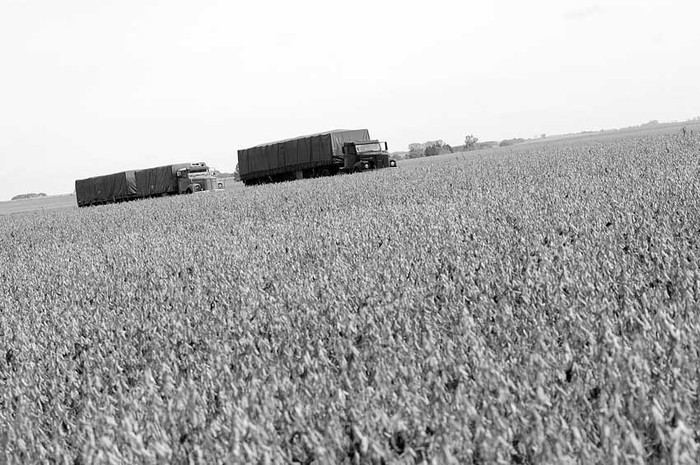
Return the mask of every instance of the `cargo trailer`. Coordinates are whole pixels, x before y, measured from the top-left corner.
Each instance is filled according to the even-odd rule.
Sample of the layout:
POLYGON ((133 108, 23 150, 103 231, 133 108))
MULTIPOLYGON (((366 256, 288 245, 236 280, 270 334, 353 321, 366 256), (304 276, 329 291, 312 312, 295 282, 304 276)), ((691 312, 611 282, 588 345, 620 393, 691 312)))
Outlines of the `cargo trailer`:
POLYGON ((241 180, 247 185, 268 182, 281 181, 356 172, 396 166, 396 161, 389 158, 387 143, 371 139, 367 129, 356 129, 354 130, 336 130, 263 144, 246 149, 238 150, 238 163, 241 180))
POLYGON ((134 170, 76 180, 75 185, 77 202, 79 207, 119 202, 143 198, 190 193, 213 190, 220 186, 206 163, 185 163, 169 165, 139 170, 134 170))

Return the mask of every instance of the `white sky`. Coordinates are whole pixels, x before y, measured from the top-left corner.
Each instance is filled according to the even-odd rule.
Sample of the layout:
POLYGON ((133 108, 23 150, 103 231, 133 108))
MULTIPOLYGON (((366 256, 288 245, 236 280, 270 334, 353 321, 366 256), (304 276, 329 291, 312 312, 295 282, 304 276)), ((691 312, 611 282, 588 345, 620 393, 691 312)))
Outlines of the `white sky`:
POLYGON ((0 0, 0 201, 25 192, 69 193, 78 178, 186 161, 203 161, 223 171, 234 171, 237 150, 265 142, 338 128, 368 128, 373 137, 388 141, 390 150, 406 150, 409 143, 438 139, 459 146, 468 133, 487 141, 628 126, 652 120, 683 120, 700 114, 700 0, 556 0, 412 1, 355 0, 351 2, 291 0, 214 1, 142 0, 0 0))

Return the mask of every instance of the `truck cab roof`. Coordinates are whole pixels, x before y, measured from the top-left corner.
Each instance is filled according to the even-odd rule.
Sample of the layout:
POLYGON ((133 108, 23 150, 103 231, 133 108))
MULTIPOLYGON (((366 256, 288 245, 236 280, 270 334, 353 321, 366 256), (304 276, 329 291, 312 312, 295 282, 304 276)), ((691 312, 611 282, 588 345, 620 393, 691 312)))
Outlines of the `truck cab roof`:
POLYGON ((352 141, 348 141, 343 144, 345 145, 361 145, 375 143, 379 143, 379 140, 372 139, 372 140, 352 141))

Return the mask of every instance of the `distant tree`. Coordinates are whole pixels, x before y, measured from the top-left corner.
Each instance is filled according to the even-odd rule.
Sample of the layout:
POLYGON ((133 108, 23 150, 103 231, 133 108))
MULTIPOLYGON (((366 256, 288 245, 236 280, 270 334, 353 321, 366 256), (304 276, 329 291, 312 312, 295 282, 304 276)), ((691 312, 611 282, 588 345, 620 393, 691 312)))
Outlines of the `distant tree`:
POLYGON ((406 155, 406 159, 411 159, 423 157, 425 154, 425 145, 420 143, 411 143, 408 145, 409 151, 406 155))
POLYGON ((239 165, 237 162, 233 175, 234 181, 239 182, 241 181, 239 169, 239 165))
POLYGON ((478 142, 478 138, 470 134, 465 137, 465 139, 464 146, 465 150, 474 150, 476 147, 478 142))
POLYGON ((412 148, 406 155, 406 159, 410 159, 419 158, 424 156, 424 149, 420 149, 412 148))
POLYGON ((409 151, 406 155, 407 159, 417 158, 427 156, 433 156, 448 153, 453 153, 453 149, 449 144, 445 144, 443 140, 434 140, 432 141, 428 141, 424 143, 413 143, 409 144, 409 151))
POLYGON ((431 145, 427 147, 426 147, 424 151, 424 156, 428 157, 429 156, 434 156, 440 154, 440 147, 437 145, 431 145))
POLYGON ((42 192, 43 193, 30 193, 17 195, 11 198, 11 200, 18 200, 29 199, 45 197, 47 196, 46 194, 42 192))

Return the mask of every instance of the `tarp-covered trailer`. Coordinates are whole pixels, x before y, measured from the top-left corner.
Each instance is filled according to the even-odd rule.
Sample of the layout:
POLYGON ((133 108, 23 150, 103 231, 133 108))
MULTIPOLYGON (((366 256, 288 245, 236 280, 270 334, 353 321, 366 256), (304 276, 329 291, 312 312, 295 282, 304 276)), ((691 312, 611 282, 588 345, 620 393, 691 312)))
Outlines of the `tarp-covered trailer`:
POLYGON ((144 197, 178 193, 178 186, 177 171, 182 168, 188 167, 190 164, 175 164, 135 171, 136 184, 139 195, 144 197))
POLYGON ((138 197, 135 174, 134 170, 112 174, 99 176, 76 181, 75 187, 78 206, 84 206, 116 202, 138 197))
POLYGON ((349 142, 357 142, 370 141, 369 131, 364 128, 354 130, 336 130, 305 136, 259 145, 246 149, 238 150, 239 171, 241 178, 246 184, 269 180, 273 181, 315 176, 323 174, 334 174, 342 170, 344 166, 344 159, 343 146, 349 142))
POLYGON ((75 182, 76 194, 78 207, 105 204, 141 198, 197 192, 217 189, 216 179, 204 162, 167 165, 153 168, 128 171, 82 179, 75 182))

